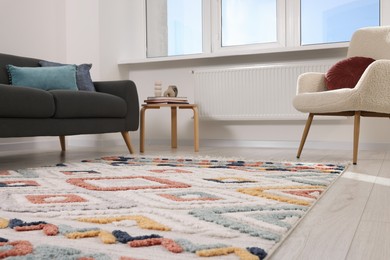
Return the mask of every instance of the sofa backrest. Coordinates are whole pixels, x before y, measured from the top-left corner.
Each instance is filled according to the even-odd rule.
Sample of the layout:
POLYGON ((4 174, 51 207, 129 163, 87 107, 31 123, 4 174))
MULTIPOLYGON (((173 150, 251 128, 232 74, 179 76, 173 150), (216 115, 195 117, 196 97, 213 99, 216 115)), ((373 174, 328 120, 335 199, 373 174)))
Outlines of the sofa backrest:
POLYGON ((39 59, 29 58, 25 57, 6 54, 4 54, 0 53, 0 84, 9 84, 9 79, 8 74, 6 69, 6 65, 9 64, 17 66, 26 67, 38 67, 39 65, 39 59))

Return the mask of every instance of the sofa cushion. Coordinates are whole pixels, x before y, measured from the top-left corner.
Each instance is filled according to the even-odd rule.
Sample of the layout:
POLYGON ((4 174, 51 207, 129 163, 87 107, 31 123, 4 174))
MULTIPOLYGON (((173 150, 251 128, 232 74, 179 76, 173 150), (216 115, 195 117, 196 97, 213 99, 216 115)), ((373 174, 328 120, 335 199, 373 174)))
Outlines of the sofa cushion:
POLYGON ((56 67, 20 67, 12 65, 6 65, 9 73, 10 81, 12 85, 30 87, 37 88, 45 90, 60 89, 64 89, 77 90, 76 79, 76 65, 71 65, 56 67))
POLYGON ((127 104, 122 98, 112 95, 104 93, 84 91, 51 90, 53 91, 49 91, 54 97, 56 108, 54 117, 57 118, 122 118, 126 116, 127 110, 127 104))
MULTIPOLYGON (((91 78, 90 71, 91 67, 92 69, 92 64, 79 64, 81 65, 76 65, 76 80, 77 86, 79 90, 88 91, 95 91, 95 88, 91 78)), ((70 64, 65 64, 48 61, 42 60, 43 61, 39 61, 39 63, 42 67, 59 66, 69 65, 70 64)))
POLYGON ((0 85, 0 117, 11 118, 49 118, 53 116, 55 111, 55 106, 53 96, 48 92, 43 90, 26 87, 15 87, 7 85, 0 85))

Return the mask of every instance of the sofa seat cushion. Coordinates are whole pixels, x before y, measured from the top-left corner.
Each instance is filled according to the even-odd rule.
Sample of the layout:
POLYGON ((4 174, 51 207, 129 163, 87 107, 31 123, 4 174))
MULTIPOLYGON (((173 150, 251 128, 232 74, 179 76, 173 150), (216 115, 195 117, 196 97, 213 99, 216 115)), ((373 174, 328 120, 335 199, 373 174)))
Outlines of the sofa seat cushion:
POLYGON ((127 104, 122 98, 109 94, 97 92, 78 91, 60 90, 53 90, 48 92, 54 96, 54 99, 56 108, 55 111, 54 118, 122 118, 126 116, 127 110, 127 104))
POLYGON ((55 105, 53 97, 49 92, 43 90, 26 87, 19 87, 4 85, 0 85, 0 117, 9 118, 49 118, 53 116, 55 112, 55 105))

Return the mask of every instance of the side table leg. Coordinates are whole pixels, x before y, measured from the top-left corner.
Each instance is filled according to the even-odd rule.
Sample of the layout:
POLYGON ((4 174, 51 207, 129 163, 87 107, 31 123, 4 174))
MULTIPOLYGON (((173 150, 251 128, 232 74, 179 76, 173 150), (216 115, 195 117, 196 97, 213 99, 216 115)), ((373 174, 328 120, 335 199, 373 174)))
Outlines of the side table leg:
POLYGON ((199 151, 199 123, 198 108, 196 106, 192 107, 192 108, 194 115, 194 151, 197 152, 199 151))
POLYGON ((145 114, 146 108, 144 107, 141 108, 140 123, 140 153, 143 153, 144 151, 145 132, 145 114))
POLYGON ((177 107, 171 107, 171 147, 173 148, 177 148, 177 107))

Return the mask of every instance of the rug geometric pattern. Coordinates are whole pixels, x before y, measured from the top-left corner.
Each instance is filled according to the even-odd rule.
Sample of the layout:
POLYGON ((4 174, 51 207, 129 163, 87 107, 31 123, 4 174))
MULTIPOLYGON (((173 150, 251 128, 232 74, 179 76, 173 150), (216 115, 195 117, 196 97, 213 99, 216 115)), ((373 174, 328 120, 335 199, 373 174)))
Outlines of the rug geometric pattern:
POLYGON ((270 162, 200 158, 181 158, 112 156, 75 163, 62 163, 52 166, 0 172, 0 259, 174 259, 195 259, 205 256, 216 256, 212 259, 261 259, 274 251, 320 197, 345 169, 345 165, 287 162, 270 162))

